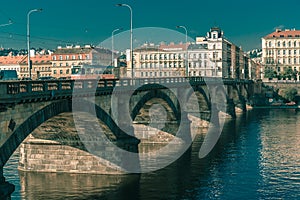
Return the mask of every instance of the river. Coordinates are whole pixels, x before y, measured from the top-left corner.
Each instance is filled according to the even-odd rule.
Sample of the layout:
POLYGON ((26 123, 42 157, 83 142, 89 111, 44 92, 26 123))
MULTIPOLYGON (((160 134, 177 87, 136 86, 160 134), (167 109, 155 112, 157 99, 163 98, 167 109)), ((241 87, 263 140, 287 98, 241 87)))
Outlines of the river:
POLYGON ((41 199, 110 199, 115 200, 128 199, 132 200, 173 199, 195 200, 204 199, 300 199, 300 115, 292 110, 266 110, 261 109, 249 111, 245 114, 237 116, 236 120, 227 119, 220 139, 211 153, 202 160, 197 157, 205 134, 198 134, 191 148, 177 161, 165 168, 154 172, 138 175, 96 175, 39 173, 17 172, 18 158, 17 151, 5 166, 4 175, 8 181, 16 186, 16 191, 12 194, 12 199, 36 200, 41 199))

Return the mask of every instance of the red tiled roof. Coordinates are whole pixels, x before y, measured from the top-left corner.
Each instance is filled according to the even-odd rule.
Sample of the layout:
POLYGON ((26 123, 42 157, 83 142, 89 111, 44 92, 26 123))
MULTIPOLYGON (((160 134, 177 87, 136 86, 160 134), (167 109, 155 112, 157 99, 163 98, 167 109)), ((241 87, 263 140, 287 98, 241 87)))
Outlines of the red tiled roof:
POLYGON ((300 38, 300 30, 286 30, 284 31, 276 31, 264 37, 265 39, 278 38, 300 38))
POLYGON ((26 56, 0 56, 0 65, 15 65, 20 63, 26 56))
MULTIPOLYGON (((51 59, 52 59, 50 55, 36 55, 33 57, 31 57, 31 60, 33 65, 36 64, 49 64, 51 63, 51 59)), ((27 56, 25 56, 20 63, 20 64, 24 65, 26 64, 27 66, 28 61, 27 56)))

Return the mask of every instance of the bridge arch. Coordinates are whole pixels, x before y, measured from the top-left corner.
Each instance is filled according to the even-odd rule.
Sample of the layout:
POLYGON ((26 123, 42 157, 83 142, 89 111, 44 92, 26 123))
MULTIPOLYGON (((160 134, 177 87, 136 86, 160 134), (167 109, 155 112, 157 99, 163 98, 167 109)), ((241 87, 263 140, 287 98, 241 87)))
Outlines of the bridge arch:
POLYGON ((233 100, 235 105, 235 107, 237 107, 243 110, 247 109, 246 108, 246 103, 245 99, 247 98, 247 93, 245 98, 245 96, 243 96, 242 90, 241 92, 242 88, 237 86, 238 85, 231 85, 233 86, 228 86, 232 88, 231 93, 230 91, 230 96, 233 100))
POLYGON ((199 98, 200 98, 199 95, 197 95, 198 92, 203 97, 205 102, 208 109, 209 110, 211 109, 211 105, 209 93, 204 90, 203 86, 195 86, 194 85, 193 90, 190 90, 187 95, 187 101, 190 98, 193 93, 196 93, 197 98, 198 98, 198 102, 201 103, 202 103, 199 98))
MULTIPOLYGON (((144 95, 141 98, 136 104, 132 110, 131 113, 131 117, 133 121, 146 103, 152 99, 156 98, 161 99, 167 103, 167 104, 171 109, 174 114, 177 121, 179 124, 181 115, 180 112, 180 108, 181 107, 177 108, 174 103, 168 95, 164 92, 156 90, 150 90, 152 91, 148 92, 144 95)), ((177 105, 179 105, 179 103, 177 99, 176 100, 177 105)))
MULTIPOLYGON (((72 106, 72 100, 61 100, 52 103, 39 110, 33 114, 17 127, 9 137, 3 144, 0 148, 0 169, 4 166, 14 152, 18 147, 26 138, 30 134, 39 126, 45 122, 49 119, 58 115, 62 113, 71 112, 73 111, 72 106)), ((115 123, 111 117, 102 108, 91 102, 81 99, 79 103, 83 103, 91 108, 94 106, 96 112, 97 118, 101 120, 111 131, 117 140, 120 138, 126 138, 133 137, 128 135, 121 130, 115 123)), ((82 107, 82 110, 75 110, 81 112, 87 112, 85 108, 82 107)), ((114 139, 107 135, 107 138, 111 140, 114 139)), ((138 139, 134 138, 138 144, 139 140, 138 139)), ((124 146, 120 146, 121 148, 124 146)))

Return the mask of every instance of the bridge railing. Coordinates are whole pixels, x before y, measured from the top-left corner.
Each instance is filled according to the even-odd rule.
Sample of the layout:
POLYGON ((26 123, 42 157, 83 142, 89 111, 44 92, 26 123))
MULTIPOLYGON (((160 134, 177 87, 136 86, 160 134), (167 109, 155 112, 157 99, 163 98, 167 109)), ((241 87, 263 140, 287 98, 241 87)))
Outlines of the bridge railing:
MULTIPOLYGON (((167 78, 127 79, 104 79, 98 80, 94 79, 74 80, 49 80, 45 81, 40 80, 32 81, 0 81, 0 104, 3 103, 17 102, 21 100, 25 100, 39 98, 47 98, 72 96, 74 90, 78 91, 78 93, 83 93, 90 94, 97 92, 99 95, 103 92, 112 92, 114 87, 117 86, 126 88, 131 89, 135 86, 143 86, 148 84, 167 85, 171 87, 174 86, 174 87, 179 86, 184 83, 190 83, 191 85, 204 84, 208 82, 215 82, 221 78, 211 77, 165 77, 167 78)), ((225 84, 232 84, 249 83, 249 80, 222 79, 225 84)))

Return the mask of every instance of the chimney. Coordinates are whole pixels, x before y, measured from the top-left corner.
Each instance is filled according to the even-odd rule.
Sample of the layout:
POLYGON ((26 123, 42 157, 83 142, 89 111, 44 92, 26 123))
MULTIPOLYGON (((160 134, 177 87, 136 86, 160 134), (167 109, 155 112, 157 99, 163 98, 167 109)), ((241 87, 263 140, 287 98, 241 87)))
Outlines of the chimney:
POLYGON ((276 28, 276 32, 278 33, 282 31, 280 28, 276 28))

